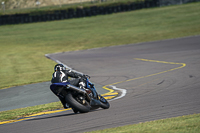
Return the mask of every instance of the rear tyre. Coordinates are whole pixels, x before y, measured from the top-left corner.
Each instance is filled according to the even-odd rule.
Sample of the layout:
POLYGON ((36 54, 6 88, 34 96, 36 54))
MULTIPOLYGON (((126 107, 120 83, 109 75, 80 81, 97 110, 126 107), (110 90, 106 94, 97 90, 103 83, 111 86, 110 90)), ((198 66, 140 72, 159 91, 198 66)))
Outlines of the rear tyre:
POLYGON ((101 106, 100 104, 101 108, 106 109, 108 109, 110 106, 109 102, 103 97, 100 95, 99 96, 99 100, 101 104, 101 106))
POLYGON ((79 98, 74 98, 71 93, 68 93, 65 98, 66 102, 67 101, 74 111, 74 113, 77 113, 79 111, 81 113, 85 113, 89 112, 91 107, 87 101, 85 100, 83 104, 80 100, 77 99, 79 98))

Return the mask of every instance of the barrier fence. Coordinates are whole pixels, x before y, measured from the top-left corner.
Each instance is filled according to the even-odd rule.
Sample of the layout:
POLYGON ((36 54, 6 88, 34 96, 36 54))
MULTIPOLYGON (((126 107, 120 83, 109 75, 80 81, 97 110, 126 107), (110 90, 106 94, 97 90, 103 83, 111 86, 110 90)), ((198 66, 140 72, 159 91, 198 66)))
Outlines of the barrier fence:
MULTIPOLYGON (((102 15, 120 12, 130 11, 132 10, 136 10, 140 9, 145 8, 157 7, 166 5, 165 2, 168 1, 173 1, 171 0, 146 0, 137 2, 117 3, 111 4, 98 6, 82 7, 70 8, 63 10, 46 11, 35 13, 29 13, 8 15, 4 15, 0 16, 0 25, 15 24, 31 23, 36 22, 41 22, 57 20, 67 19, 84 17, 88 17, 98 15, 102 15)), ((188 2, 200 1, 200 0, 181 0, 183 2, 189 3, 188 2)), ((173 0, 176 1, 180 1, 180 0, 173 0)))
POLYGON ((200 1, 200 0, 159 0, 159 5, 162 6, 176 5, 183 4, 187 3, 200 1))

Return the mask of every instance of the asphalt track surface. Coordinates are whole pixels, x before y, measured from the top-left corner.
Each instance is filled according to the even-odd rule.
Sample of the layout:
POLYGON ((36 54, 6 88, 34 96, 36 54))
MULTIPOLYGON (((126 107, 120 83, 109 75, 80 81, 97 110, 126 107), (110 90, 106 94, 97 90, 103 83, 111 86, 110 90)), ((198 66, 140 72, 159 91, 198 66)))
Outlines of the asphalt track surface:
POLYGON ((127 90, 127 94, 123 97, 116 100, 110 101, 111 106, 108 110, 101 109, 83 114, 74 114, 71 110, 59 113, 41 116, 33 119, 9 124, 0 125, 0 132, 19 133, 37 133, 46 132, 50 133, 65 132, 83 132, 115 127, 142 122, 150 121, 154 120, 191 114, 200 113, 200 49, 200 36, 194 36, 196 37, 191 37, 168 40, 144 43, 101 48, 79 51, 53 54, 49 55, 50 58, 60 61, 72 68, 78 71, 82 72, 91 76, 90 80, 103 86, 108 85, 112 85, 127 90))
MULTIPOLYGON (((21 108, 38 105, 50 103, 59 101, 59 99, 50 91, 50 87, 51 83, 50 81, 46 82, 27 85, 13 87, 6 89, 4 89, 0 90, 0 111, 12 110, 13 109, 21 108)), ((108 92, 107 90, 103 89, 101 85, 95 84, 95 86, 99 94, 104 94, 108 92)), ((49 75, 50 79, 51 79, 51 74, 49 75)))

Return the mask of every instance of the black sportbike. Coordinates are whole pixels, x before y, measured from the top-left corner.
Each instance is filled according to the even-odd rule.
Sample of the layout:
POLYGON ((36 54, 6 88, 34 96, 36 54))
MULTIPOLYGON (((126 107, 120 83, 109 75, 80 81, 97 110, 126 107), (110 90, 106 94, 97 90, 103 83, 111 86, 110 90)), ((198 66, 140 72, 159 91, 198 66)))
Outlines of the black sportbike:
POLYGON ((86 113, 92 110, 100 108, 100 107, 104 109, 108 109, 110 106, 109 102, 102 96, 99 94, 97 92, 94 85, 89 80, 90 77, 87 75, 83 75, 84 80, 86 81, 86 85, 85 89, 82 89, 73 85, 68 82, 58 83, 52 83, 50 87, 54 89, 56 86, 57 94, 62 96, 65 97, 65 100, 68 106, 73 109, 74 113, 78 113, 78 112, 82 113, 86 113))

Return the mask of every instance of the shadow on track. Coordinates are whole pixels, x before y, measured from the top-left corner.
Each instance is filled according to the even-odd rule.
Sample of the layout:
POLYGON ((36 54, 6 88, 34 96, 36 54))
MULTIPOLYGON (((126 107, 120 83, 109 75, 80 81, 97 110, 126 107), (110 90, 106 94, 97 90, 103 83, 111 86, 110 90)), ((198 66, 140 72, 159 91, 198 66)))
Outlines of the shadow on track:
MULTIPOLYGON (((38 120, 49 119, 63 117, 76 115, 87 114, 87 113, 76 113, 78 114, 74 113, 69 113, 71 114, 65 114, 57 115, 46 117, 44 117, 51 114, 46 114, 38 116, 38 117, 42 117, 43 118, 39 118, 33 117, 32 119, 24 120, 27 121, 31 121, 38 120)), ((99 111, 104 109, 98 109, 96 110, 92 110, 89 112, 88 113, 94 112, 99 111)))

